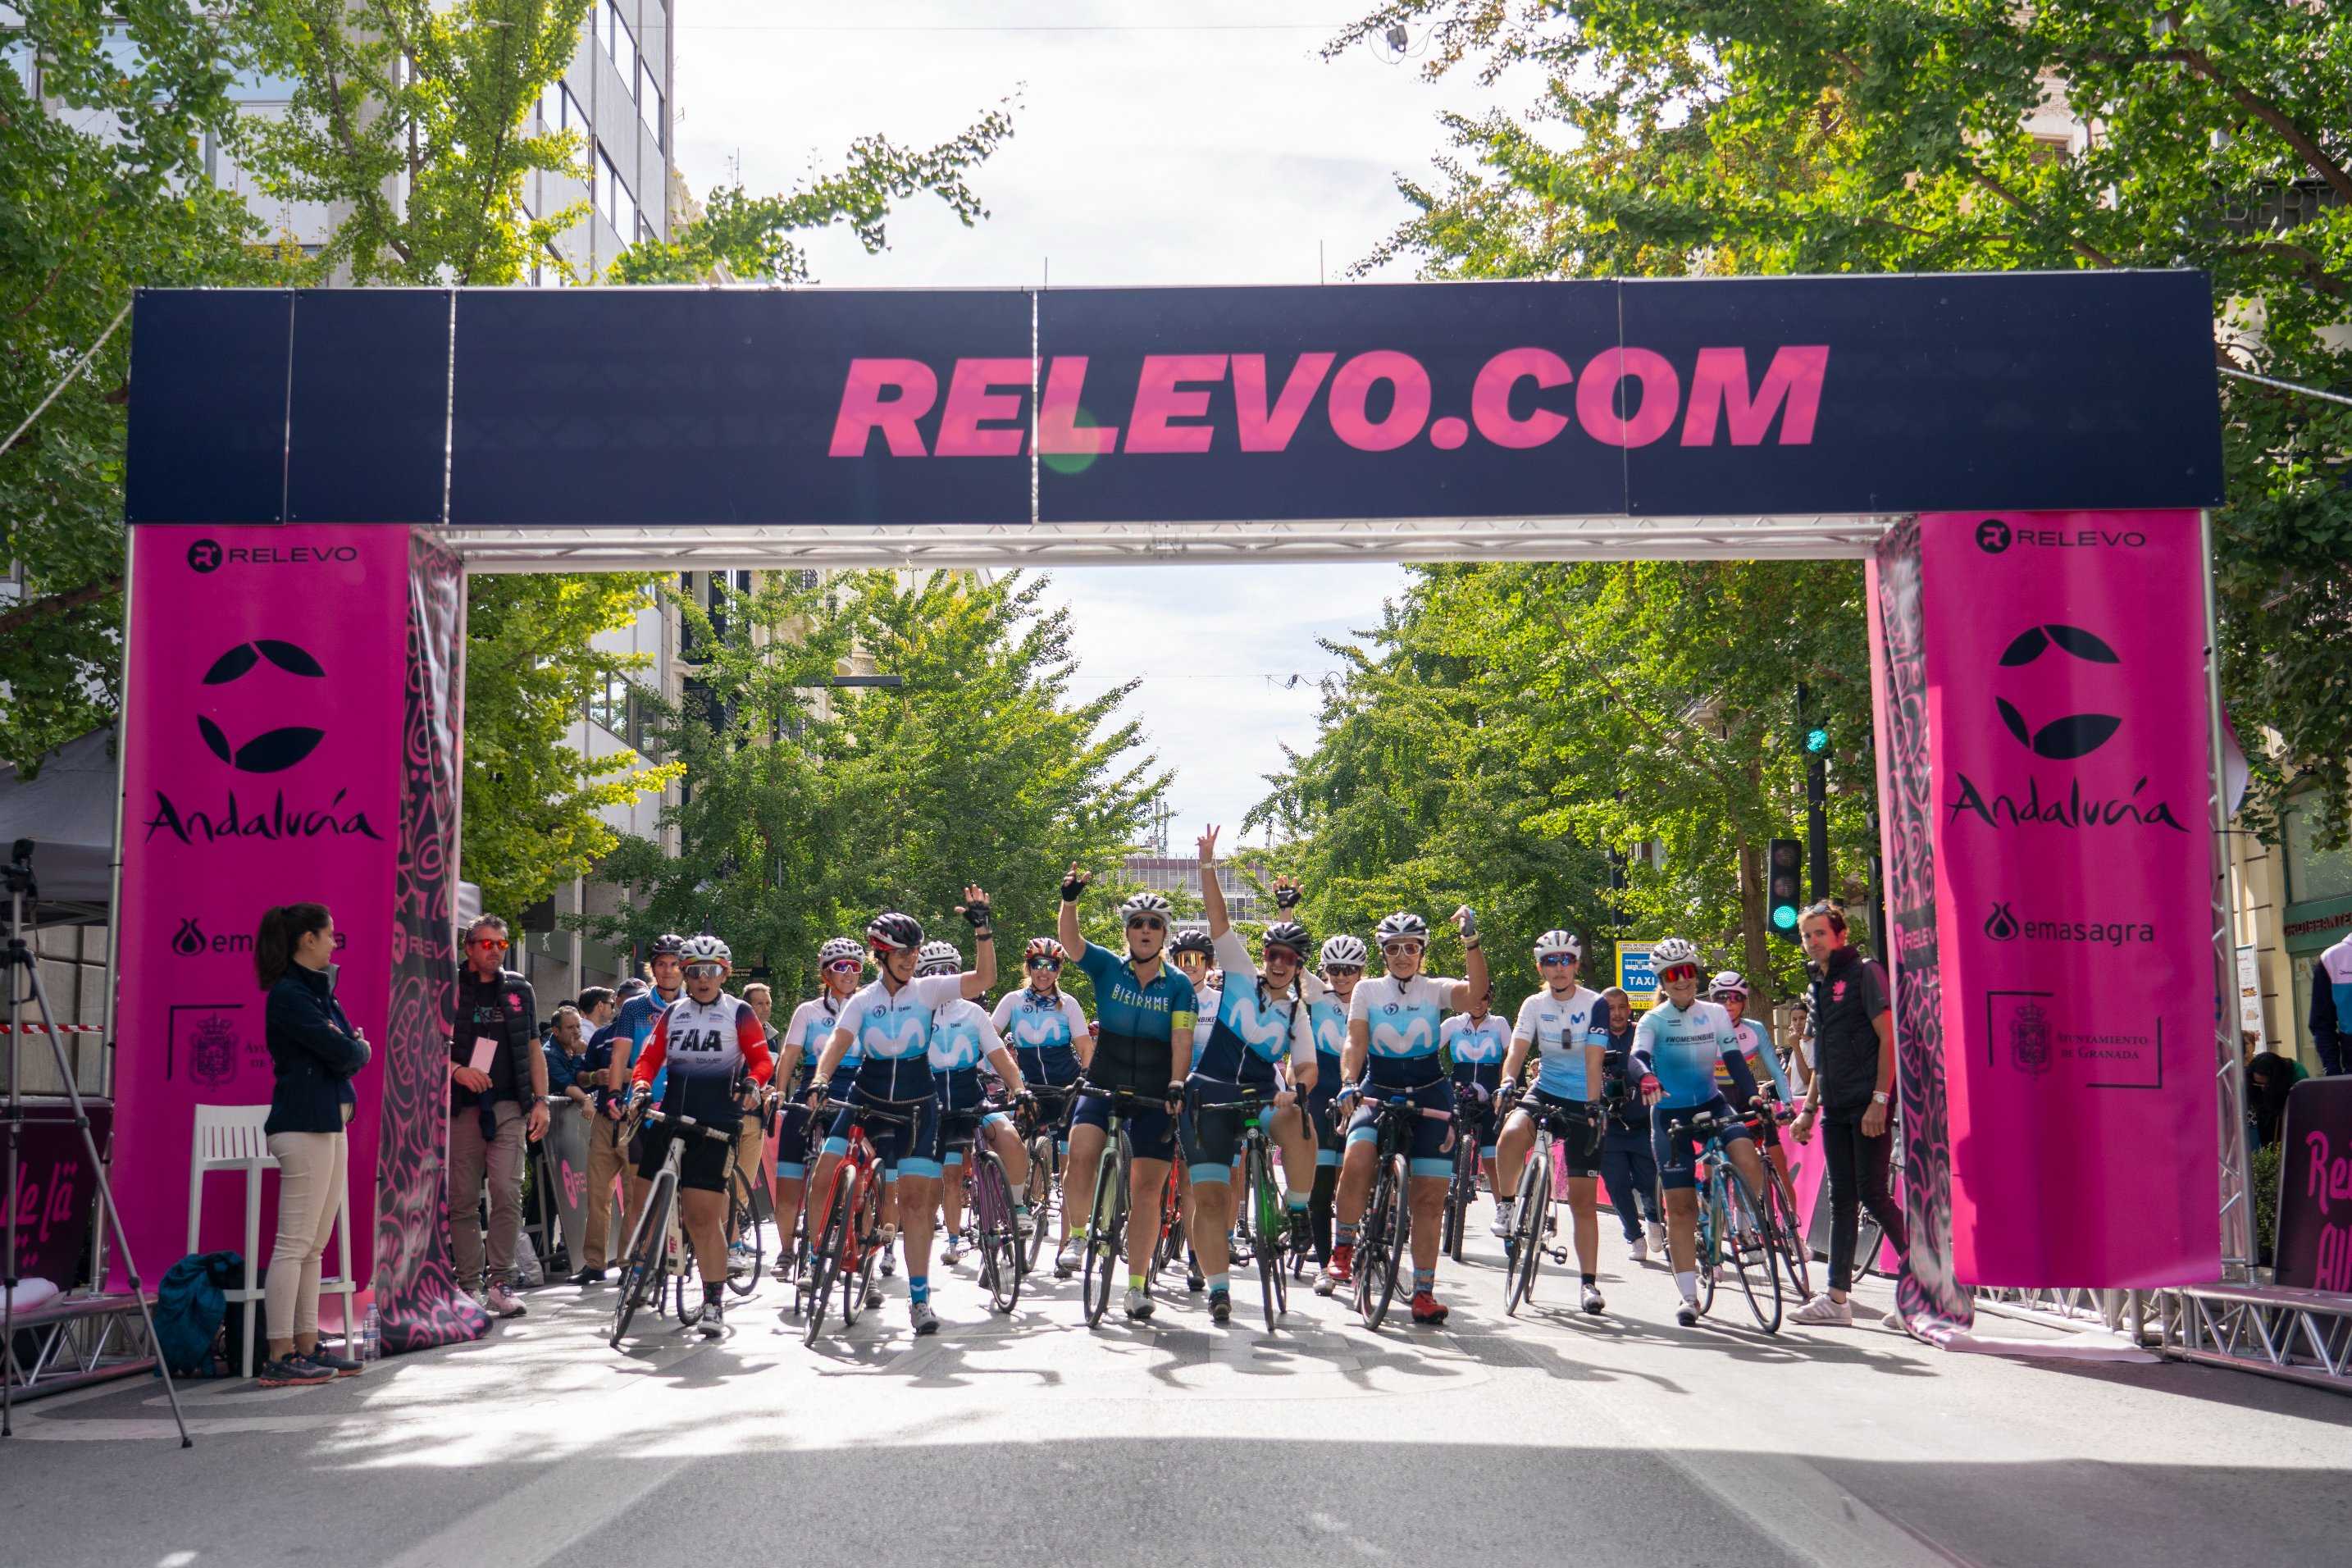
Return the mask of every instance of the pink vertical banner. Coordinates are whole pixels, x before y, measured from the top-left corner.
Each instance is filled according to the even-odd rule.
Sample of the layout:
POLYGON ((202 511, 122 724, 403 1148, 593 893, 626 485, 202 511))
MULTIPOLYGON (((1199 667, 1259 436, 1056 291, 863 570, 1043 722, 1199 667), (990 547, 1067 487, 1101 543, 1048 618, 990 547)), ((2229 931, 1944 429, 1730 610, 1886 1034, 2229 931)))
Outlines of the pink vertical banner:
MULTIPOLYGON (((144 525, 134 529, 123 730, 124 813, 112 1177, 131 1249, 150 1285, 189 1249, 190 1156, 197 1106, 266 1105, 274 1082, 251 947, 260 915, 271 905, 314 900, 331 907, 338 932, 337 998, 378 1053, 356 1080, 349 1167, 352 1263, 363 1287, 370 1271, 400 825, 411 531, 393 526, 211 527, 144 525)), ((226 1172, 204 1177, 195 1250, 245 1249, 245 1178, 226 1172)), ((264 1176, 257 1268, 266 1268, 274 1228, 276 1176, 264 1176)))
POLYGON ((1904 952, 1930 937, 1940 983, 1941 1061, 1948 1118, 1951 1265, 1958 1281, 1976 1285, 2147 1288, 2213 1279, 2220 1267, 2212 1034, 2218 1004, 2210 926, 2209 702, 2203 659, 2202 560, 2195 512, 1936 514, 1920 517, 1916 584, 1932 818, 1932 930, 1897 917, 1904 952))

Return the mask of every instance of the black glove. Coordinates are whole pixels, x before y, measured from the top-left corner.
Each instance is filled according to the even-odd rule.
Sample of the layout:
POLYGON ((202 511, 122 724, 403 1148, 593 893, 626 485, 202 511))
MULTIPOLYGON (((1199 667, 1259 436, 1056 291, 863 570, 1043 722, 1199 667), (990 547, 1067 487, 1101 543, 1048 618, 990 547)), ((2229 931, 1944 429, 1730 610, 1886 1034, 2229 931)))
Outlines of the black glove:
POLYGON ((1303 890, 1295 886, 1285 886, 1276 889, 1274 896, 1277 908, 1286 911, 1292 910, 1300 902, 1303 890))
POLYGON ((1059 887, 1063 902, 1076 902, 1091 879, 1089 874, 1083 871, 1073 871, 1063 881, 1059 887))
POLYGON ((1186 1095, 1187 1086, 1184 1080, 1176 1080, 1169 1083, 1163 1102, 1172 1111, 1182 1106, 1186 1095))
POLYGON ((963 906, 962 914, 976 933, 985 931, 991 924, 992 906, 987 898, 980 898, 963 906))

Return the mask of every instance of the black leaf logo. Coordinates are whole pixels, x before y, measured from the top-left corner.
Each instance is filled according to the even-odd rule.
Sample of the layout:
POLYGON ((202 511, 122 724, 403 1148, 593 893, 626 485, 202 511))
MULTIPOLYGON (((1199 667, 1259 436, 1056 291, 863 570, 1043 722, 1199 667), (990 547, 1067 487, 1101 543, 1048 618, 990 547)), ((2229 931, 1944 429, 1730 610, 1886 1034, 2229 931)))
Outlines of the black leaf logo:
POLYGON ((232 765, 247 773, 266 773, 282 771, 304 760, 323 738, 323 731, 315 728, 285 727, 264 732, 236 751, 232 765))
POLYGON ((2065 652, 2089 661, 2110 664, 2120 664, 2119 657, 2104 640, 2084 629, 2058 623, 2049 623, 2045 628, 2052 642, 2065 652))
MULTIPOLYGON (((2035 729, 2013 703, 1997 696, 1994 704, 2003 725, 2017 741, 2039 756, 2054 761, 2073 761, 2094 752, 2115 735, 2123 721, 2118 715, 2088 712, 2063 716, 2035 729)), ((2032 664, 2052 648, 2091 664, 2120 665, 2120 658, 2105 639, 2084 628, 2061 623, 2046 623, 2030 627, 2011 639, 1998 659, 2001 668, 2014 668, 2032 664)))
POLYGON ((2020 743, 2032 747, 2032 742, 2029 727, 2016 708, 2004 699, 1995 698, 1996 706, 2005 724, 2020 743))
POLYGON ((202 736, 207 746, 220 761, 235 765, 232 751, 225 734, 211 720, 199 715, 197 721, 202 736))
MULTIPOLYGON (((234 745, 220 724, 201 713, 196 720, 205 746, 220 761, 242 772, 263 774, 285 771, 308 758, 325 738, 323 730, 308 726, 286 726, 267 731, 240 745, 234 745)), ((206 686, 226 686, 252 671, 264 661, 278 670, 307 679, 324 679, 326 672, 314 656, 296 644, 278 638, 258 638, 233 646, 215 659, 202 679, 206 686)))
POLYGON ((298 646, 281 640, 263 638, 255 643, 261 655, 276 667, 289 673, 310 678, 323 678, 325 672, 313 657, 298 646))
POLYGON ((2050 640, 2042 628, 2036 626, 2017 637, 2003 652, 1999 662, 2003 667, 2016 667, 2032 662, 2048 647, 2050 640))
POLYGON ((2032 737, 2031 747, 2038 755, 2053 760, 2074 760, 2088 753, 2110 739, 2122 721, 2116 715, 2084 713, 2062 718, 2043 727, 2032 737))
POLYGON ((205 942, 194 917, 185 917, 171 942, 174 952, 183 956, 193 956, 205 951, 205 942))
POLYGON ((205 685, 222 685, 238 679, 255 668, 260 657, 251 643, 240 643, 228 650, 217 658, 203 678, 205 685))

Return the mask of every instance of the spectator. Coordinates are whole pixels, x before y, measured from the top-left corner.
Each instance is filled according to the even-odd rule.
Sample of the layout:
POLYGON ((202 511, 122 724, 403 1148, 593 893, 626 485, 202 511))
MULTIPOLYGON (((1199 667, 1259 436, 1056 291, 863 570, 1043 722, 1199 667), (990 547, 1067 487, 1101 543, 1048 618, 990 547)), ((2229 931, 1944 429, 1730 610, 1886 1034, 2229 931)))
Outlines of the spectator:
POLYGON ((2347 1040, 2347 1029, 2352 1029, 2352 935, 2322 952, 2314 964, 2309 1025, 2323 1076, 2352 1072, 2352 1040, 2347 1040))
POLYGON ((1656 1170, 1646 1110, 1632 1092, 1625 1068, 1637 1025, 1626 993, 1612 985, 1600 994, 1608 1010, 1608 1038, 1603 1049, 1605 1093, 1609 1105, 1601 1157, 1601 1176, 1633 1263, 1646 1262, 1654 1247, 1663 1254, 1666 1240, 1658 1207, 1656 1170))
POLYGON ((550 1093, 569 1098, 585 1110, 589 1104, 588 1086, 576 1081, 586 1067, 587 1037, 583 1016, 576 1004, 562 1004, 551 1018, 548 1040, 544 1047, 550 1093))
POLYGON ((270 908, 262 917, 253 946, 257 982, 267 994, 264 1031, 275 1078, 264 1134, 280 1172, 276 1237, 264 1285, 268 1358, 257 1380, 264 1387, 307 1385, 360 1373, 361 1363, 326 1352, 319 1343, 318 1306, 322 1254, 331 1236, 347 1171, 347 1125, 356 1104, 351 1080, 370 1060, 371 1049, 334 999, 334 931, 329 909, 316 902, 270 908))
POLYGON ((538 1047, 535 999, 530 985, 520 973, 503 967, 509 929, 500 917, 486 914, 470 927, 457 988, 456 1024, 451 1043, 452 1079, 449 1151, 451 1248, 457 1279, 495 1318, 520 1317, 527 1310, 513 1289, 516 1247, 522 1218, 521 1196, 526 1141, 542 1137, 549 1120, 547 1056, 538 1047), (487 1187, 489 1219, 486 1247, 479 1209, 487 1187))
POLYGON ((1785 1061, 1789 1076, 1801 1100, 1809 1090, 1812 1075, 1813 1039, 1809 1002, 1801 995, 1790 1004, 1790 1017, 1785 1061))
MULTIPOLYGON (((757 1193, 765 1184, 761 1175, 761 1163, 764 1157, 766 1134, 772 1123, 772 1106, 760 1114, 744 1116, 739 1130, 735 1166, 751 1184, 748 1191, 757 1193)), ((751 982, 743 987, 741 994, 761 1027, 772 1060, 781 1060, 779 1034, 772 1023, 772 990, 766 983, 751 982)), ((730 1236, 730 1247, 743 1247, 741 1237, 730 1236)), ((788 1086, 771 1084, 771 1089, 780 1092, 788 1086)))
MULTIPOLYGON (((1799 1144, 1809 1142, 1817 1118, 1822 1127, 1824 1172, 1832 1207, 1829 1289, 1797 1310, 1792 1321, 1809 1324, 1851 1324, 1850 1289, 1861 1206, 1868 1209, 1898 1255, 1908 1249, 1903 1212, 1889 1197, 1888 1180, 1892 1150, 1889 1124, 1896 1067, 1887 985, 1882 972, 1848 944, 1845 917, 1837 905, 1825 900, 1808 908, 1801 921, 1801 934, 1814 971, 1809 1007, 1816 1035, 1815 1059, 1804 1106, 1790 1130, 1799 1144)), ((1902 1329, 1900 1318, 1889 1313, 1886 1326, 1902 1329)))
POLYGON ((2300 1064, 2277 1052, 2266 1050, 2248 1056, 2245 1068, 2246 1104, 2251 1146, 2256 1149, 2269 1146, 2279 1140, 2287 1100, 2294 1083, 2309 1076, 2300 1064))
POLYGON ((603 1282, 612 1231, 614 1185, 627 1156, 617 1095, 607 1086, 617 1033, 616 1017, 623 1001, 642 992, 642 982, 625 980, 620 991, 591 986, 577 1000, 590 1037, 574 1080, 588 1118, 587 1187, 582 1236, 574 1243, 581 1267, 569 1282, 585 1287, 603 1282))

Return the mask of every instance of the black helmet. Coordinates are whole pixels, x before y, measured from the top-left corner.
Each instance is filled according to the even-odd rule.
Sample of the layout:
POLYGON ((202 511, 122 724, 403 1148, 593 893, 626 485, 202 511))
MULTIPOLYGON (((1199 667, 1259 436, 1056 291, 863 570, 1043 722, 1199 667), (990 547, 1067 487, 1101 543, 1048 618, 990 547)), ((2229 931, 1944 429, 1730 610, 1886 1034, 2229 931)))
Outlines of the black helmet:
POLYGON ((1284 921, 1266 926, 1262 940, 1262 951, 1281 948, 1290 951, 1302 965, 1307 963, 1313 949, 1312 938, 1305 927, 1295 921, 1284 921))
POLYGON ((865 929, 869 944, 877 952, 919 949, 925 940, 921 925, 910 916, 897 911, 886 911, 874 918, 865 929))
POLYGON ((1189 952, 1213 957, 1213 942, 1204 930, 1192 929, 1180 932, 1170 945, 1171 954, 1180 954, 1189 952))
POLYGON ((665 933, 655 938, 649 950, 649 959, 664 956, 680 956, 686 939, 675 933, 665 933))

